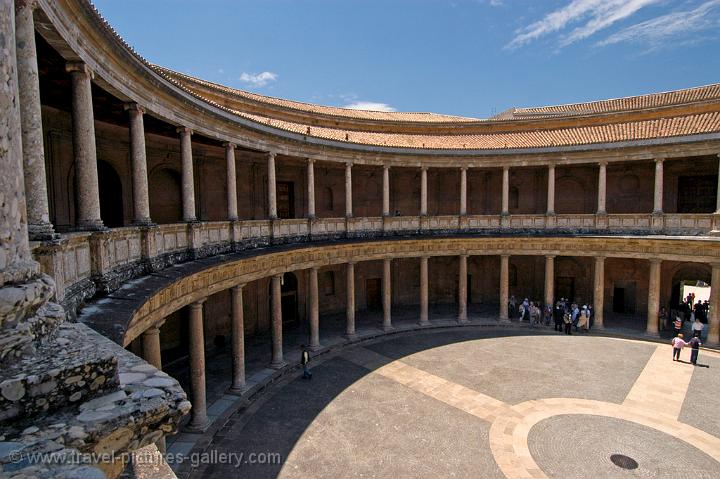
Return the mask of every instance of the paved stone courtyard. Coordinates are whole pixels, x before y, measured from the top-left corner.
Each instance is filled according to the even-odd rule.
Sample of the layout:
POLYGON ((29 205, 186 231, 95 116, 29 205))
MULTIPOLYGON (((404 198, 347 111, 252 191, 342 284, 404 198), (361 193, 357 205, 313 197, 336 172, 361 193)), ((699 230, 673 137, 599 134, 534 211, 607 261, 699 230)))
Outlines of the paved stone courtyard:
POLYGON ((339 477, 373 478, 458 477, 518 478, 659 477, 720 477, 720 421, 717 416, 720 394, 717 378, 720 355, 702 351, 699 362, 708 367, 672 362, 669 345, 603 337, 554 335, 464 328, 413 333, 345 349, 313 365, 314 379, 306 382, 295 375, 278 383, 252 405, 235 413, 212 439, 205 453, 245 453, 244 465, 213 464, 194 469, 190 477, 300 478, 339 477), (618 466, 610 458, 621 454, 633 460, 620 459, 618 466), (252 464, 253 454, 267 464, 252 464))

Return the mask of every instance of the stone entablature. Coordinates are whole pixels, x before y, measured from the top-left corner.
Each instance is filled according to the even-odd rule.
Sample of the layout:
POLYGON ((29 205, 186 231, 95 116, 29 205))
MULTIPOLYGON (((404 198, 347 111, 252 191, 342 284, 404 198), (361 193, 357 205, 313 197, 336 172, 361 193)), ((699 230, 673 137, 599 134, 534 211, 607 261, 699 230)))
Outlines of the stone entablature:
POLYGON ((148 291, 146 287, 139 283, 137 293, 129 294, 126 311, 109 317, 105 314, 89 312, 83 315, 83 320, 125 346, 154 324, 161 322, 174 311, 222 290, 286 272, 333 265, 392 258, 407 258, 445 256, 510 256, 521 255, 594 257, 607 258, 631 258, 657 261, 664 260, 720 264, 720 242, 713 239, 698 239, 659 237, 627 237, 587 236, 583 237, 531 237, 520 240, 512 237, 500 238, 467 237, 428 239, 405 239, 363 242, 351 241, 273 250, 249 251, 236 257, 231 255, 219 257, 214 262, 198 265, 199 270, 185 275, 158 291, 148 291))
MULTIPOLYGON (((123 101, 137 104, 151 114, 173 125, 189 128, 210 138, 261 151, 275 151, 281 154, 323 160, 375 164, 386 162, 395 166, 426 163, 430 166, 458 166, 462 163, 497 164, 499 157, 504 162, 536 161, 544 157, 550 159, 562 155, 572 162, 575 155, 591 152, 587 162, 600 159, 610 160, 618 153, 605 151, 609 149, 620 151, 619 157, 639 154, 645 159, 661 156, 673 157, 673 146, 689 143, 711 142, 710 151, 701 154, 717 153, 720 133, 714 129, 706 131, 707 122, 702 122, 702 127, 685 133, 670 125, 662 134, 665 138, 646 136, 636 138, 631 135, 612 140, 560 146, 563 142, 551 141, 544 147, 527 148, 521 145, 502 147, 502 152, 470 146, 451 148, 426 148, 420 139, 410 148, 386 146, 382 142, 372 145, 365 145, 341 138, 333 139, 316 137, 306 131, 292 131, 244 117, 221 105, 198 97, 196 93, 160 75, 116 35, 89 3, 82 0, 40 1, 39 32, 68 61, 83 60, 95 74, 95 82, 123 101)), ((716 108, 699 101, 695 113, 716 108)), ((671 114, 663 114, 664 118, 685 114, 679 111, 671 114)), ((653 130, 657 126, 647 124, 653 130)))

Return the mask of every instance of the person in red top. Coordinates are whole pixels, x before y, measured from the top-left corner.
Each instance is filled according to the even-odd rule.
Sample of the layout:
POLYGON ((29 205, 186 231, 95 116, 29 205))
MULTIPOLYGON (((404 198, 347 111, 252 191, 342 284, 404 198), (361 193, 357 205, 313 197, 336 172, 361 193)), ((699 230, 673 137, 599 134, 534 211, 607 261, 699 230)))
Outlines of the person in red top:
POLYGON ((673 338, 672 342, 673 350, 673 361, 680 361, 680 353, 682 349, 686 344, 683 338, 683 334, 678 334, 677 337, 673 338))

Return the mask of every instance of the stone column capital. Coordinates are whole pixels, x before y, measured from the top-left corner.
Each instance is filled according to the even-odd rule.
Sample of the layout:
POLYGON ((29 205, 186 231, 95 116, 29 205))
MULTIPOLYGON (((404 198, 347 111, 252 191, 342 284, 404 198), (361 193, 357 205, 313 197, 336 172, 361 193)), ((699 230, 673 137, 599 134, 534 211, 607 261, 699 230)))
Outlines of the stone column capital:
POLYGON ((470 168, 469 167, 468 165, 464 165, 460 167, 460 170, 464 172, 468 172, 466 171, 470 168))
POLYGON ((279 280, 282 281, 284 274, 285 273, 281 273, 273 275, 273 279, 279 280))
POLYGON ((28 9, 32 10, 36 9, 38 5, 38 1, 36 0, 15 0, 15 11, 16 13, 24 9, 28 9))
POLYGON ((195 310, 202 309, 203 305, 207 299, 208 298, 203 298, 190 304, 190 308, 193 310, 195 310))
POLYGON ((143 335, 159 335, 160 333, 160 328, 164 321, 161 323, 152 325, 143 332, 143 335))
POLYGON ((277 157, 277 152, 273 151, 268 151, 267 154, 269 158, 275 159, 276 155, 277 157))
POLYGON ((508 165, 503 165, 503 171, 508 171, 509 173, 510 166, 508 165))
POLYGON ((229 288, 234 292, 242 292, 243 289, 245 285, 246 284, 242 283, 229 288))
POLYGON ((226 149, 230 149, 232 150, 236 149, 237 145, 235 143, 231 142, 224 142, 223 145, 226 149))
POLYGON ((176 132, 180 134, 182 136, 186 135, 190 136, 194 133, 193 130, 188 127, 182 126, 176 128, 176 132))
MULTIPOLYGON (((384 164, 382 165, 384 170, 390 170, 391 166, 388 164, 384 164)), ((718 156, 720 157, 720 153, 718 156)))
POLYGON ((596 263, 600 262, 604 262, 606 258, 605 256, 595 256, 595 259, 596 263))
POLYGON ((353 162, 349 161, 351 162, 347 162, 345 166, 346 169, 351 169, 353 166, 353 162))
POLYGON ((659 258, 650 258, 649 261, 651 265, 659 265, 661 264, 663 260, 659 258))
POLYGON ((608 165, 608 161, 606 160, 601 160, 597 162, 599 166, 604 167, 606 167, 608 165))
POLYGON ((307 158, 306 161, 307 159, 308 164, 312 164, 316 163, 317 160, 313 158, 307 158))
POLYGON ((654 159, 654 162, 657 164, 661 164, 667 159, 663 157, 658 157, 654 159))
POLYGON ((420 167, 421 171, 426 172, 427 172, 429 167, 425 165, 421 165, 420 167))
POLYGON ((145 108, 137 103, 135 102, 125 102, 123 106, 125 111, 136 111, 140 113, 140 114, 144 114, 145 112, 145 108))
POLYGON ((554 170, 556 167, 556 162, 554 161, 549 161, 547 165, 548 169, 554 170))
POLYGON ((355 267, 353 266, 357 263, 354 261, 348 261, 347 260, 346 265, 350 267, 355 267))
POLYGON ((500 255, 503 260, 509 260, 509 259, 511 255, 507 254, 502 254, 500 255))
POLYGON ((467 259, 470 255, 467 253, 462 253, 458 255, 461 259, 462 258, 467 259))
POLYGON ((545 255, 545 258, 551 260, 556 258, 556 255, 545 255))
POLYGON ((82 74, 89 77, 92 80, 94 77, 94 73, 90 67, 85 63, 81 61, 71 61, 66 63, 65 68, 66 72, 71 74, 75 73, 82 74))

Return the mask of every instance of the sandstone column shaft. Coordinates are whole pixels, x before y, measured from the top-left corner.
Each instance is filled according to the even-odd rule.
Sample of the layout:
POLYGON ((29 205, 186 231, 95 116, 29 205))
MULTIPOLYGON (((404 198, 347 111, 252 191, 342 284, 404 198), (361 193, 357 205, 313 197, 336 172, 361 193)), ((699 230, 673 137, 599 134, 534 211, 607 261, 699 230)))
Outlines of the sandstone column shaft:
POLYGON ((465 322, 468 320, 467 311, 467 263, 468 255, 459 255, 458 300, 458 322, 465 322))
POLYGON ((276 174, 276 168, 275 163, 276 153, 270 151, 268 154, 267 166, 268 172, 267 171, 268 189, 268 217, 272 220, 277 219, 277 205, 276 174))
POLYGON ((234 221, 238 220, 237 180, 236 171, 235 151, 236 145, 227 141, 225 144, 226 172, 227 180, 227 215, 229 221, 234 221))
POLYGON ((310 350, 316 350, 320 348, 319 329, 319 306, 318 283, 318 268, 311 268, 310 271, 309 287, 310 291, 310 350))
POLYGON ((554 298, 554 256, 548 255, 545 258, 545 305, 552 305, 554 298))
POLYGON ((316 217, 315 198, 315 182, 314 167, 315 159, 308 159, 307 168, 307 190, 308 218, 312 219, 316 217))
POLYGON ((655 173, 654 196, 654 208, 653 213, 657 214, 661 214, 663 211, 663 180, 664 182, 663 173, 663 166, 664 160, 660 158, 655 160, 655 173))
POLYGON ((390 212, 390 167, 384 164, 383 169, 383 191, 382 216, 389 216, 390 212))
POLYGON ((76 224, 78 229, 87 230, 101 229, 103 225, 101 220, 95 135, 91 83, 94 73, 83 63, 75 62, 66 64, 66 70, 71 74, 72 86, 72 115, 73 145, 75 161, 76 191, 77 201, 76 224))
POLYGON ((429 270, 429 259, 426 255, 420 258, 420 324, 423 325, 429 324, 429 276, 428 278, 429 270))
POLYGON ((3 232, 0 236, 0 287, 7 283, 19 282, 27 278, 37 268, 37 264, 33 265, 30 253, 27 228, 23 172, 22 138, 17 77, 17 67, 15 55, 14 30, 14 9, 13 2, 9 0, 1 0, 0 5, 0 33, 5 39, 5 45, 0 50, 0 76, 2 83, 0 90, 0 167, 0 190, 4 198, 0 203, 0 224, 3 228, 3 232))
POLYGON ((192 415, 189 428, 193 430, 204 430, 208 423, 208 419, 206 407, 205 359, 203 321, 203 306, 204 300, 190 304, 190 311, 189 339, 190 345, 190 366, 192 405, 191 413, 192 415))
POLYGON ((709 313, 709 321, 708 340, 709 342, 718 343, 720 339, 720 264, 712 264, 711 289, 711 293, 709 303, 710 308, 709 313))
POLYGON ((420 213, 421 216, 426 216, 428 213, 427 207, 428 197, 427 172, 427 168, 422 166, 421 171, 421 190, 420 213))
POLYGON ((594 319, 593 327, 600 329, 604 327, 604 281, 605 259, 604 257, 595 257, 594 280, 594 307, 593 311, 594 319))
POLYGON ((235 391, 242 391, 245 386, 245 356, 244 333, 243 287, 242 284, 231 288, 232 327, 232 354, 233 372, 231 389, 235 391))
POLYGON ((36 6, 36 0, 15 0, 15 32, 17 67, 21 118, 23 162, 28 228, 31 239, 46 239, 54 233, 49 217, 49 206, 45 167, 39 81, 33 12, 36 6))
POLYGON ((160 328, 157 326, 152 326, 142 333, 143 360, 144 360, 159 370, 162 370, 161 348, 160 335, 160 328))
POLYGON ((391 294, 392 287, 391 286, 391 259, 383 259, 383 280, 382 284, 383 302, 383 329, 388 330, 392 329, 391 310, 392 303, 391 294))
POLYGON ((144 124, 144 109, 136 103, 125 104, 125 107, 128 112, 130 127, 130 152, 132 168, 133 198, 133 223, 142 225, 151 224, 149 201, 148 181, 144 124))
POLYGON ((661 260, 651 259, 650 264, 648 298, 647 322, 646 331, 649 334, 658 334, 658 327, 659 307, 661 280, 661 260))
POLYGON ((354 263, 350 262, 346 264, 346 336, 353 339, 356 335, 355 326, 355 298, 354 263))
POLYGON ((467 215, 467 168, 463 166, 460 170, 460 215, 467 215))
POLYGON ((555 214, 555 165, 551 164, 548 167, 548 173, 547 196, 547 214, 551 215, 555 214))
POLYGON ((271 284, 272 298, 272 353, 271 368, 279 369, 285 365, 283 357, 283 342, 282 319, 282 298, 281 285, 283 274, 272 276, 271 284))
POLYGON ((720 214, 720 154, 718 154, 717 157, 719 161, 718 162, 718 183, 716 201, 716 214, 720 214))
POLYGON ((352 181, 352 163, 347 163, 345 169, 345 216, 350 219, 353 215, 353 204, 352 181))
POLYGON ((607 181, 607 162, 599 162, 598 185, 598 195, 597 214, 606 214, 606 203, 607 181))
POLYGON ((500 320, 508 320, 509 285, 509 255, 501 255, 500 260, 500 320))
POLYGON ((196 221, 195 195, 194 188, 194 173, 192 149, 191 136, 193 132, 190 128, 183 127, 176 129, 180 135, 181 147, 182 175, 182 196, 183 218, 184 222, 192 222, 196 221))
POLYGON ((502 186, 502 215, 509 215, 509 166, 503 167, 502 186))

